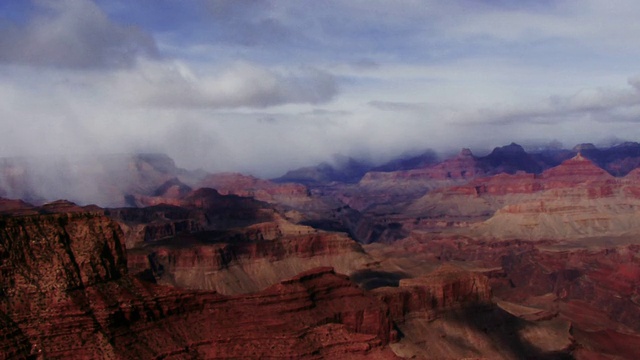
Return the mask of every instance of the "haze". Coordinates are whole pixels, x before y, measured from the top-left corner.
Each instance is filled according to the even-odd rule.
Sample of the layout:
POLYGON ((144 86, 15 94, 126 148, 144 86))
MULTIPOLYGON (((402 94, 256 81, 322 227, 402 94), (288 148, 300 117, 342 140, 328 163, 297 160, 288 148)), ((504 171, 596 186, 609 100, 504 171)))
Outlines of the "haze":
POLYGON ((581 142, 606 142, 637 139, 640 132, 640 72, 638 68, 640 28, 640 3, 633 1, 307 1, 107 0, 94 2, 87 0, 37 1, 8 0, 0 2, 0 156, 165 152, 182 167, 221 171, 238 171, 266 177, 279 176, 289 169, 329 160, 340 154, 381 162, 407 152, 418 152, 428 148, 443 152, 469 147, 480 152, 512 141, 532 145, 561 141, 567 148, 581 142))

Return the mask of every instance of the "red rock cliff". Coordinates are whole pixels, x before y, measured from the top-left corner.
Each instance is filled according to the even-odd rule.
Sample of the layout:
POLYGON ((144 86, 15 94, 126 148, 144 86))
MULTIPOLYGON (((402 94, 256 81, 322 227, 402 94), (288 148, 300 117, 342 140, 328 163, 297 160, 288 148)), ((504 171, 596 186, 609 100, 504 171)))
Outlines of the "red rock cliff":
POLYGON ((449 310, 463 308, 470 305, 487 304, 491 303, 491 291, 487 277, 479 274, 466 271, 449 264, 444 264, 434 271, 422 277, 405 279, 400 280, 399 287, 391 287, 379 288, 374 291, 381 299, 389 305, 393 320, 403 322, 407 316, 425 316, 429 318, 433 318, 442 313, 449 310))
POLYGON ((121 240, 123 235, 117 224, 99 213, 74 212, 37 215, 0 217, 0 352, 0 358, 104 358, 117 359, 162 358, 203 359, 242 358, 353 358, 369 356, 373 358, 390 359, 396 357, 384 346, 394 337, 387 307, 383 302, 359 289, 345 277, 325 268, 308 272, 278 284, 262 292, 249 295, 227 297, 211 292, 185 291, 142 282, 127 274, 125 252, 121 240))

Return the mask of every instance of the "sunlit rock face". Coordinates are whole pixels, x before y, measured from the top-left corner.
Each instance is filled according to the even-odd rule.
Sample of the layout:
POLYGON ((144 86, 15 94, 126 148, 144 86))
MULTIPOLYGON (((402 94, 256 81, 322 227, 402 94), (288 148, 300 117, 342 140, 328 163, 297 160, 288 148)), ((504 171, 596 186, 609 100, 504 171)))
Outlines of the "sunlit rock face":
POLYGON ((171 205, 160 204, 143 208, 125 208, 108 210, 108 214, 119 223, 125 234, 125 242, 129 250, 129 265, 133 272, 152 271, 160 283, 187 288, 213 290, 226 294, 244 293, 261 290, 286 278, 318 266, 331 266, 341 273, 349 274, 370 261, 358 243, 344 233, 320 230, 310 226, 294 223, 273 204, 235 195, 222 195, 216 190, 203 188, 189 193, 183 197, 170 201, 171 205))
POLYGON ((639 183, 635 171, 617 179, 580 154, 556 166, 544 171, 538 175, 525 173, 503 174, 474 179, 464 185, 441 188, 433 191, 414 201, 404 209, 406 215, 418 220, 404 226, 413 228, 457 226, 468 227, 471 234, 485 238, 542 239, 575 239, 596 236, 620 236, 640 233, 640 226, 636 215, 640 205, 640 199, 637 195, 639 183))

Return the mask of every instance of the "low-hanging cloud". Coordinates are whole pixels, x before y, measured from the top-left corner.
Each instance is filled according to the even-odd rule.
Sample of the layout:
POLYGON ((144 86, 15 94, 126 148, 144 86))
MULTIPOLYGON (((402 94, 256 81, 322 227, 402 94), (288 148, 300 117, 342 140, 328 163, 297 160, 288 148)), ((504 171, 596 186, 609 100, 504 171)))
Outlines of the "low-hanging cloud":
POLYGON ((541 103, 497 108, 483 108, 470 113, 457 114, 461 119, 454 122, 459 125, 507 125, 527 122, 534 124, 549 124, 580 119, 587 119, 600 122, 640 122, 640 78, 633 77, 628 80, 629 88, 604 88, 584 89, 572 95, 557 95, 551 96, 541 103))
POLYGON ((0 62, 38 66, 49 66, 65 68, 94 68, 131 66, 138 56, 156 57, 158 53, 154 38, 138 27, 114 22, 94 3, 88 0, 62 0, 58 1, 34 1, 36 14, 24 24, 8 24, 0 28, 0 62))
POLYGON ((208 70, 201 70, 201 74, 196 74, 185 64, 173 62, 142 62, 137 68, 119 72, 114 78, 113 86, 127 91, 126 100, 133 104, 157 107, 198 108, 236 108, 240 107, 261 108, 286 104, 318 104, 330 101, 338 92, 338 86, 335 77, 326 72, 310 68, 304 68, 297 71, 281 71, 245 62, 237 62, 227 67, 208 70))
POLYGON ((416 154, 427 148, 442 150, 497 146, 530 138, 556 138, 568 145, 614 135, 632 140, 640 134, 640 79, 633 77, 625 87, 626 76, 637 72, 638 47, 631 46, 640 32, 631 0, 625 7, 627 16, 608 16, 596 0, 587 0, 588 6, 566 2, 524 2, 510 5, 503 1, 337 1, 305 2, 233 0, 158 1, 133 2, 126 0, 34 0, 35 10, 18 16, 0 15, 0 157, 34 154, 165 152, 180 166, 218 171, 244 171, 263 176, 278 176, 292 168, 330 160, 336 152, 381 162, 410 150, 416 154))

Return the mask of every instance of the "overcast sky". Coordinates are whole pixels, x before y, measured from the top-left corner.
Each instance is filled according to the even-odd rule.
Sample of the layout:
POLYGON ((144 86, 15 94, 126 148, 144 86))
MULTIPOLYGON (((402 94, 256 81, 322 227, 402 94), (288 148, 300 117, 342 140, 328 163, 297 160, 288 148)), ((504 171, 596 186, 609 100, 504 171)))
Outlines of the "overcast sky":
POLYGON ((513 141, 528 145, 561 141, 566 148, 581 142, 605 143, 618 140, 638 141, 640 134, 640 2, 617 0, 554 1, 550 0, 359 1, 139 0, 2 0, 0 8, 0 157, 41 154, 84 154, 140 151, 166 152, 182 167, 218 171, 239 171, 268 177, 281 175, 285 170, 330 159, 337 153, 382 161, 406 152, 417 152, 430 148, 442 152, 469 146, 478 153, 513 141))

